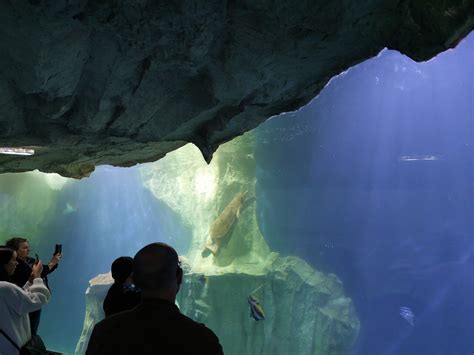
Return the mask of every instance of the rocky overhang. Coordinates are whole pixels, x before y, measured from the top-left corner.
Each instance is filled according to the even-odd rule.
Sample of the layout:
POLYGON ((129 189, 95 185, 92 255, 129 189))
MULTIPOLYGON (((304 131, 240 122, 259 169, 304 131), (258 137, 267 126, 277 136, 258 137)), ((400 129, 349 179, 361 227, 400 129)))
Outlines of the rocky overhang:
POLYGON ((426 60, 455 45, 474 28, 474 2, 469 0, 420 0, 262 1, 236 1, 68 0, 18 0, 0 1, 0 147, 22 147, 36 150, 32 156, 0 155, 0 173, 38 170, 78 178, 88 176, 97 165, 127 166, 156 160, 189 142, 195 143, 208 162, 219 145, 254 128, 269 117, 301 107, 318 94, 331 77, 358 63, 375 55, 385 47, 397 50, 418 61, 426 60))

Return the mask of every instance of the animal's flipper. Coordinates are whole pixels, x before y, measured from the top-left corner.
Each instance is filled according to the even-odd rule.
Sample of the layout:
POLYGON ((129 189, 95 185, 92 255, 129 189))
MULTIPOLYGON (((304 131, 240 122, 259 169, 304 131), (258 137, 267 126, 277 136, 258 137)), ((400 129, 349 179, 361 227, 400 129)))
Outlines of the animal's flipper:
POLYGON ((202 257, 204 258, 208 257, 211 253, 211 252, 207 247, 205 248, 204 249, 201 254, 202 257))
POLYGON ((219 248, 217 244, 213 243, 214 244, 210 244, 206 245, 204 251, 202 252, 202 256, 205 257, 209 256, 210 252, 211 253, 215 256, 216 256, 219 248), (204 256, 205 252, 208 255, 204 256))

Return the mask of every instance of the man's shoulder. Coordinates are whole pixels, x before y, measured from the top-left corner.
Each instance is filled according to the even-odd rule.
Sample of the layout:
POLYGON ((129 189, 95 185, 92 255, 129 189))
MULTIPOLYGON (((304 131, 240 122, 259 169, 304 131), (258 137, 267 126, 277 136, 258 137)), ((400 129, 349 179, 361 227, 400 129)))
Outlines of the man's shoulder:
POLYGON ((210 339, 217 339, 217 337, 214 332, 205 325, 205 324, 197 322, 186 316, 181 313, 180 314, 180 319, 183 324, 184 327, 194 334, 206 337, 210 339))
POLYGON ((97 323, 92 334, 92 346, 99 344, 106 344, 115 349, 116 339, 124 339, 119 348, 124 351, 129 346, 139 344, 147 345, 148 343, 143 339, 159 339, 162 348, 172 347, 179 343, 180 345, 184 340, 183 349, 200 349, 208 354, 222 354, 222 349, 218 339, 214 332, 205 326, 204 324, 198 323, 177 311, 172 315, 166 311, 163 315, 163 317, 150 315, 143 306, 131 310, 118 313, 110 316, 97 323), (153 333, 153 337, 148 336, 153 333))
POLYGON ((121 325, 125 323, 129 323, 131 319, 135 318, 134 317, 132 312, 130 311, 124 311, 109 316, 109 317, 105 318, 99 322, 95 325, 95 328, 100 330, 113 328, 121 325))
POLYGON ((190 346, 196 346, 196 348, 206 352, 209 354, 223 354, 222 347, 216 334, 203 323, 199 323, 183 315, 184 320, 189 327, 187 337, 190 346))
POLYGON ((112 297, 116 297, 117 291, 119 290, 116 284, 115 283, 111 285, 107 291, 107 293, 105 297, 104 301, 111 298, 112 297))

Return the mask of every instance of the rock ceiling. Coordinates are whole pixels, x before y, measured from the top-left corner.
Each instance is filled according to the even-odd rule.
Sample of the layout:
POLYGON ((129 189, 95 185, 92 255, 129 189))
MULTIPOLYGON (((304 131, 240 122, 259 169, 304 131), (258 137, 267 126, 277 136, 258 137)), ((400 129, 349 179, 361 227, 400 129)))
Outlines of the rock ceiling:
POLYGON ((26 157, 0 155, 0 173, 39 170, 77 178, 89 175, 98 164, 125 166, 156 160, 188 142, 194 142, 208 162, 219 145, 255 127, 270 116, 299 108, 317 95, 332 76, 376 54, 385 47, 395 49, 418 61, 426 60, 455 45, 474 28, 474 1, 470 0, 375 0, 253 1, 182 0, 178 1, 140 0, 1 0, 0 8, 0 147, 31 147, 36 154, 26 157))

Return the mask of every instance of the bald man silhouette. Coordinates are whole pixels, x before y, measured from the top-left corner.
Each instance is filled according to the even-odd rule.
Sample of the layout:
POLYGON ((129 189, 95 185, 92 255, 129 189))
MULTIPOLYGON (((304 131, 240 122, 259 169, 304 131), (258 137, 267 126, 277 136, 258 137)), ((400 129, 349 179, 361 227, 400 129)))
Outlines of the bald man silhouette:
POLYGON ((117 313, 103 320, 95 325, 86 351, 86 355, 139 354, 149 355, 172 354, 180 355, 191 354, 222 355, 223 351, 218 339, 214 333, 202 324, 196 322, 181 314, 175 303, 176 296, 182 283, 183 271, 179 265, 178 256, 175 250, 167 244, 161 243, 153 243, 142 248, 135 256, 133 262, 133 278, 135 285, 142 290, 142 302, 132 310, 117 313))

